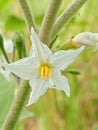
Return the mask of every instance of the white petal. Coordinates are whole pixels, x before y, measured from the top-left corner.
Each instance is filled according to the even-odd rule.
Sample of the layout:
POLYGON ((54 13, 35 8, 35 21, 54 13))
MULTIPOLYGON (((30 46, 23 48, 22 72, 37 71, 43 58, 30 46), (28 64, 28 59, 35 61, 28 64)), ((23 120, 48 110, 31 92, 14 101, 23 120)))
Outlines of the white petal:
POLYGON ((95 39, 96 37, 95 49, 96 50, 98 50, 98 33, 94 33, 95 39))
POLYGON ((98 41, 98 33, 94 33, 94 34, 96 41, 97 43, 98 41))
POLYGON ((41 78, 36 79, 38 78, 34 79, 31 79, 29 83, 32 89, 32 92, 31 92, 29 100, 27 106, 35 103, 39 98, 41 96, 47 91, 49 84, 47 81, 43 80, 39 79, 41 78))
POLYGON ((74 50, 62 51, 64 50, 58 51, 51 56, 50 59, 50 63, 56 67, 57 68, 61 70, 63 70, 67 68, 72 62, 74 62, 81 52, 83 51, 84 47, 85 46, 83 46, 78 49, 74 50))
POLYGON ((52 54, 52 52, 46 44, 42 43, 42 48, 43 46, 44 53, 46 57, 47 60, 52 54))
POLYGON ((69 98, 70 94, 70 87, 68 81, 66 77, 62 76, 60 72, 56 70, 53 70, 53 75, 52 73, 51 82, 55 85, 51 87, 53 88, 57 88, 55 89, 63 90, 69 98))
MULTIPOLYGON (((10 72, 9 71, 5 69, 5 71, 2 67, 1 65, 0 67, 0 72, 6 79, 10 81, 10 72)), ((0 58, 0 62, 7 63, 6 58, 5 60, 4 56, 1 56, 0 58)))
MULTIPOLYGON (((43 48, 43 51, 46 58, 46 60, 52 55, 52 51, 48 48, 48 46, 42 43, 41 44, 43 48)), ((33 54, 37 57, 35 58, 39 60, 39 57, 36 49, 36 52, 34 46, 31 46, 29 56, 32 56, 33 54)))
POLYGON ((34 70, 34 68, 38 66, 38 62, 37 64, 34 58, 35 57, 26 57, 28 58, 24 58, 22 59, 17 61, 10 64, 5 63, 1 63, 2 66, 6 68, 5 69, 9 70, 10 72, 14 72, 13 73, 21 78, 22 78, 26 80, 30 79, 32 77, 34 70))
POLYGON ((31 28, 31 34, 30 39, 31 37, 32 45, 33 47, 36 52, 36 55, 38 55, 40 61, 46 61, 45 55, 43 49, 41 45, 41 42, 38 36, 34 30, 35 29, 31 28))
POLYGON ((9 82, 10 80, 10 72, 6 70, 4 70, 1 68, 0 67, 0 72, 9 82))

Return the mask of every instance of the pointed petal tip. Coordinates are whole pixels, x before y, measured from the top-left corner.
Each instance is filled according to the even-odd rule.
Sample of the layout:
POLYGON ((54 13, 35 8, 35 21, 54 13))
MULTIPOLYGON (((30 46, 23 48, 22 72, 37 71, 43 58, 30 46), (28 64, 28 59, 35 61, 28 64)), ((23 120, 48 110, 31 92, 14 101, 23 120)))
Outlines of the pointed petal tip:
POLYGON ((66 93, 67 97, 70 97, 70 88, 66 88, 68 89, 63 91, 66 93))
POLYGON ((85 48, 85 46, 83 46, 78 49, 79 50, 82 52, 85 48))
POLYGON ((27 104, 26 103, 26 107, 29 107, 31 105, 27 104))
POLYGON ((37 100, 33 100, 31 103, 30 99, 26 105, 26 107, 28 107, 34 104, 34 102, 35 104, 37 100))
POLYGON ((86 47, 84 45, 80 48, 84 49, 86 47))
POLYGON ((81 53, 85 48, 85 46, 81 46, 81 47, 75 50, 79 51, 81 53))
POLYGON ((31 31, 30 38, 34 35, 35 37, 36 33, 33 27, 31 27, 31 31))
MULTIPOLYGON (((28 103, 26 104, 26 107, 29 107, 32 104, 28 103)), ((32 103, 33 104, 33 103, 32 103)))
POLYGON ((69 92, 65 94, 68 96, 66 97, 70 97, 70 92, 69 92))
POLYGON ((74 55, 77 59, 78 54, 79 56, 80 54, 85 48, 85 46, 83 46, 75 50, 75 53, 74 55))
POLYGON ((31 34, 35 32, 34 28, 32 26, 31 29, 31 34))
POLYGON ((36 31, 33 27, 33 25, 31 28, 31 35, 34 35, 38 33, 36 31))

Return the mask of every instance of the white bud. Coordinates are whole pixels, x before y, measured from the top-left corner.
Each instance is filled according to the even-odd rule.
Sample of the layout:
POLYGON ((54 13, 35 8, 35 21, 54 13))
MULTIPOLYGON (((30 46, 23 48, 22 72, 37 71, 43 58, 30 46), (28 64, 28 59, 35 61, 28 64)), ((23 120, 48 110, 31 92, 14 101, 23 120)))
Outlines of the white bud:
POLYGON ((7 52, 5 53, 13 53, 14 46, 12 40, 10 39, 6 39, 3 34, 1 30, 0 31, 1 36, 2 34, 3 39, 4 43, 3 41, 5 51, 7 52))
POLYGON ((87 32, 83 32, 78 34, 71 40, 74 42, 74 43, 87 46, 89 47, 93 47, 97 49, 98 47, 98 33, 87 32))
POLYGON ((12 53, 13 51, 13 45, 12 40, 8 39, 7 41, 4 37, 4 48, 7 53, 12 53))

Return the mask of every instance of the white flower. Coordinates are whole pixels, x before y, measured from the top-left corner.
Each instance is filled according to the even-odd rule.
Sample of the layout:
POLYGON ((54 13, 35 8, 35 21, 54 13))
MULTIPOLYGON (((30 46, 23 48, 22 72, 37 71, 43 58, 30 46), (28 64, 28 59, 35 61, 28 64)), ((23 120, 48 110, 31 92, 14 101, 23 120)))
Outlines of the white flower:
MULTIPOLYGON (((1 66, 0 67, 0 72, 3 76, 4 77, 9 81, 10 81, 10 72, 6 69, 1 66)), ((4 56, 0 57, 0 62, 7 63, 4 57, 2 57, 4 56)))
POLYGON ((14 47, 11 39, 6 40, 4 37, 4 48, 7 53, 13 53, 13 49, 14 47))
POLYGON ((85 45, 89 47, 95 47, 93 48, 98 49, 98 33, 87 32, 83 32, 78 34, 71 40, 75 43, 72 44, 75 45, 77 47, 78 46, 85 45))
POLYGON ((56 53, 52 54, 51 50, 44 44, 40 41, 36 33, 35 34, 33 27, 31 30, 31 36, 32 46, 30 51, 30 55, 27 57, 10 64, 7 64, 1 63, 4 67, 15 74, 21 78, 26 79, 24 80, 29 80, 29 83, 32 89, 32 91, 30 95, 30 98, 28 102, 28 105, 30 105, 38 100, 40 96, 44 94, 48 88, 55 88, 61 90, 62 90, 68 95, 66 96, 70 96, 70 90, 67 78, 61 74, 61 70, 63 70, 67 68, 78 56, 82 51, 84 48, 85 47, 78 48, 80 49, 73 50, 63 51, 65 50, 54 52, 56 53))

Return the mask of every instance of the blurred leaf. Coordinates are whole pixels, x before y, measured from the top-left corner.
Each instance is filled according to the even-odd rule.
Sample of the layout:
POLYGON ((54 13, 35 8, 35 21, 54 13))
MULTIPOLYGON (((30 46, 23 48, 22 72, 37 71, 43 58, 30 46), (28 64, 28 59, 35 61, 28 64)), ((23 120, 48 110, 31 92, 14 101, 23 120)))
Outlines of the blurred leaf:
POLYGON ((5 29, 13 30, 20 31, 24 28, 25 24, 24 20, 21 18, 17 17, 13 15, 11 15, 6 22, 5 27, 5 29))
POLYGON ((94 130, 98 130, 98 125, 95 129, 94 127, 94 130))
POLYGON ((25 109, 24 109, 21 114, 19 121, 23 120, 27 118, 35 116, 33 115, 35 114, 31 112, 25 109))
MULTIPOLYGON (((6 117, 12 103, 14 97, 15 91, 15 85, 16 87, 14 79, 11 77, 11 81, 7 81, 6 79, 1 76, 3 75, 0 75, 0 129, 6 117)), ((24 109, 21 114, 19 121, 20 121, 29 117, 33 117, 35 115, 33 113, 25 109, 24 109)))
POLYGON ((24 130, 24 128, 23 121, 21 121, 17 123, 15 129, 16 130, 24 130))
POLYGON ((12 103, 14 97, 14 93, 15 87, 16 86, 15 83, 14 79, 11 77, 11 81, 7 81, 6 79, 1 76, 3 75, 0 75, 0 129, 2 125, 9 110, 12 103))

